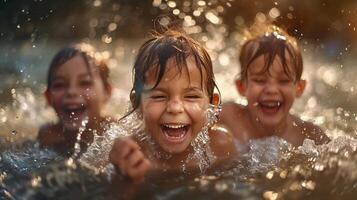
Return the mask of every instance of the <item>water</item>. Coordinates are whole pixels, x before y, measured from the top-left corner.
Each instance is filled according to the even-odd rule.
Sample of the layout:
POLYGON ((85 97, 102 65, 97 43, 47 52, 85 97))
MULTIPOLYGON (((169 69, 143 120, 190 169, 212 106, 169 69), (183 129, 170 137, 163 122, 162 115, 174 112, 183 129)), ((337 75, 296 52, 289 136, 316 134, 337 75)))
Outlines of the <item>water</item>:
MULTIPOLYGON (((178 199, 354 199, 357 195, 357 185, 356 98, 357 72, 354 66, 357 61, 352 55, 334 63, 330 62, 331 58, 321 55, 314 44, 302 45, 305 67, 303 76, 308 82, 307 89, 302 98, 296 101, 292 111, 306 120, 311 121, 321 126, 332 140, 329 144, 315 146, 310 140, 306 140, 300 148, 294 148, 285 141, 275 137, 252 141, 245 147, 237 143, 238 148, 249 151, 218 168, 205 171, 205 175, 197 174, 162 174, 156 179, 149 177, 147 181, 141 185, 133 185, 122 177, 113 177, 114 170, 105 158, 109 154, 113 140, 118 136, 125 136, 143 128, 134 115, 130 117, 121 125, 111 124, 103 136, 96 135, 93 143, 78 160, 65 158, 48 149, 40 149, 35 141, 22 144, 23 140, 35 140, 40 125, 56 120, 54 112, 46 104, 43 97, 45 75, 50 58, 61 46, 58 42, 40 42, 32 40, 26 43, 1 42, 0 107, 0 199, 178 199)), ((237 46, 242 40, 242 35, 235 31, 228 37, 228 28, 221 17, 231 1, 207 1, 193 1, 190 5, 180 1, 153 1, 153 7, 172 13, 184 20, 185 29, 196 37, 209 51, 214 62, 216 77, 224 101, 230 100, 244 104, 245 100, 235 92, 234 79, 239 69, 237 62, 237 46)), ((132 62, 142 39, 119 38, 115 42, 108 32, 105 38, 93 41, 108 57, 114 87, 113 96, 106 109, 107 113, 117 118, 123 115, 127 107, 131 82, 130 75, 132 62)), ((257 13, 257 21, 266 18, 269 14, 257 13)), ((94 1, 95 7, 105 1, 94 1)), ((159 23, 166 24, 168 19, 164 18, 159 23)), ((241 18, 236 18, 237 25, 242 23, 241 18)), ((197 153, 204 147, 197 145, 197 153)), ((276 7, 270 14, 276 16, 276 7)), ((208 140, 203 136, 201 142, 208 140)), ((147 135, 142 135, 143 141, 147 135)))

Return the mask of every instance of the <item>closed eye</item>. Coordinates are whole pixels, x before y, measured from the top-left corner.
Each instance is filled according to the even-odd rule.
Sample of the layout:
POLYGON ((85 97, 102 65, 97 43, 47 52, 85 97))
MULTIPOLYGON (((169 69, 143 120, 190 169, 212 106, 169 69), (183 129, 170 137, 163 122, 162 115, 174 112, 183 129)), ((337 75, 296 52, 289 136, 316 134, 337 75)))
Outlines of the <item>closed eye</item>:
POLYGON ((186 95, 185 98, 196 99, 201 98, 201 96, 199 95, 186 95))
POLYGON ((80 85, 84 87, 88 87, 92 85, 92 80, 81 80, 80 83, 80 85))
POLYGON ((263 83, 267 80, 259 78, 255 78, 251 80, 254 82, 259 83, 263 83))
POLYGON ((167 97, 163 95, 153 95, 149 97, 152 99, 157 100, 165 99, 167 97))
POLYGON ((65 87, 67 85, 63 82, 54 82, 52 85, 52 89, 60 89, 65 87))
POLYGON ((293 82, 292 80, 287 78, 288 79, 281 79, 278 81, 282 84, 287 84, 293 82))

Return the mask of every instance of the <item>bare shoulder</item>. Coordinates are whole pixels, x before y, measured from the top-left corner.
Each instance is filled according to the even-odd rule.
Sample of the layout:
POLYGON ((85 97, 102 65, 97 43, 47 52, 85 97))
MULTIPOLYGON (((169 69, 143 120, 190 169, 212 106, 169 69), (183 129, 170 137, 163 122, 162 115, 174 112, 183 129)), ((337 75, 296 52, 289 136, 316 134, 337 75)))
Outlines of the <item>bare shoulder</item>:
POLYGON ((233 136, 228 129, 227 129, 222 125, 215 125, 210 129, 209 133, 210 139, 210 146, 216 157, 224 159, 236 154, 237 154, 236 149, 234 144, 234 140, 233 136))
POLYGON ((324 132, 321 127, 318 126, 310 122, 301 120, 302 119, 297 118, 298 124, 302 130, 301 131, 304 135, 307 138, 315 141, 315 144, 319 145, 328 143, 330 140, 330 139, 324 132))
POLYGON ((46 124, 42 126, 41 126, 39 130, 37 138, 41 145, 44 146, 51 146, 62 140, 61 134, 60 131, 59 126, 55 124, 46 124))
POLYGON ((221 115, 220 115, 223 120, 226 118, 238 117, 243 114, 244 110, 244 106, 233 102, 222 103, 222 110, 221 115))

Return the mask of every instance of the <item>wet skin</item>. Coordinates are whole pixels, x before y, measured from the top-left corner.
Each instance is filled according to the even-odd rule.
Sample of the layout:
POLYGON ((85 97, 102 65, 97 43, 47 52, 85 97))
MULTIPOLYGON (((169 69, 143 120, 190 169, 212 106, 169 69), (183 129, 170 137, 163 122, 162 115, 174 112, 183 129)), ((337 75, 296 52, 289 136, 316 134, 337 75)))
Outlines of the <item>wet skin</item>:
MULTIPOLYGON (((152 88, 156 81, 155 70, 149 70, 144 88, 146 89, 142 96, 139 111, 145 126, 146 133, 151 135, 154 141, 159 147, 158 151, 171 154, 171 158, 163 160, 149 160, 146 155, 148 148, 142 143, 136 142, 131 138, 120 138, 115 141, 110 157, 113 164, 124 174, 128 175, 132 180, 140 182, 151 168, 160 168, 164 165, 171 169, 178 169, 193 150, 190 143, 197 135, 204 125, 206 121, 205 113, 209 104, 208 94, 207 90, 202 82, 200 73, 193 59, 190 56, 187 60, 187 69, 184 68, 180 73, 173 58, 169 59, 167 63, 167 70, 157 87, 152 88)), ((226 157, 235 152, 232 139, 228 134, 217 131, 210 131, 211 141, 210 146, 218 159, 226 157)), ((188 165, 195 165, 198 163, 191 163, 188 165)), ((203 72, 203 77, 206 77, 205 72, 203 72)), ((208 82, 204 79, 203 83, 208 82)))
MULTIPOLYGON (((58 144, 67 142, 72 143, 81 126, 84 119, 88 118, 87 128, 100 130, 101 123, 105 123, 107 120, 103 117, 101 112, 104 105, 110 97, 110 88, 105 88, 98 70, 91 64, 87 67, 84 60, 81 56, 77 55, 72 58, 60 66, 55 70, 51 86, 45 91, 45 96, 49 105, 54 108, 59 120, 57 124, 53 125, 49 124, 44 125, 40 130, 39 135, 40 142, 45 146, 54 146, 58 144)), ((83 138, 87 137, 91 139, 92 135, 83 134, 83 138)))
POLYGON ((220 123, 224 127, 233 132, 234 136, 242 142, 245 143, 252 139, 275 135, 285 139, 296 146, 301 145, 305 138, 315 138, 314 141, 326 141, 326 137, 321 129, 309 122, 305 122, 289 113, 295 99, 301 96, 304 90, 306 82, 303 80, 295 80, 295 70, 292 64, 288 62, 289 71, 291 72, 290 76, 284 72, 283 66, 279 57, 275 58, 269 71, 264 70, 264 57, 260 56, 252 62, 248 69, 248 74, 246 80, 236 79, 236 84, 238 92, 247 99, 248 105, 244 106, 233 103, 224 103, 220 123))

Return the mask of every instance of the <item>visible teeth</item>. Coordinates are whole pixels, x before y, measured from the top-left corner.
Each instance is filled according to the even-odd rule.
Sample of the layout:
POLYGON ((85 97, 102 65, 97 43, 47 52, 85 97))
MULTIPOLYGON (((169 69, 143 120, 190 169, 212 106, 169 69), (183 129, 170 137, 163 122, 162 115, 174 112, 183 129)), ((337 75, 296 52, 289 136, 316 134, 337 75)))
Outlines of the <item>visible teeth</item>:
POLYGON ((253 103, 253 106, 258 106, 258 102, 254 102, 256 103, 253 103))
POLYGON ((167 128, 169 128, 176 129, 183 128, 186 126, 184 125, 163 125, 167 128))
POLYGON ((279 102, 265 102, 260 104, 263 104, 261 105, 272 107, 278 106, 276 107, 278 107, 282 104, 279 102))

